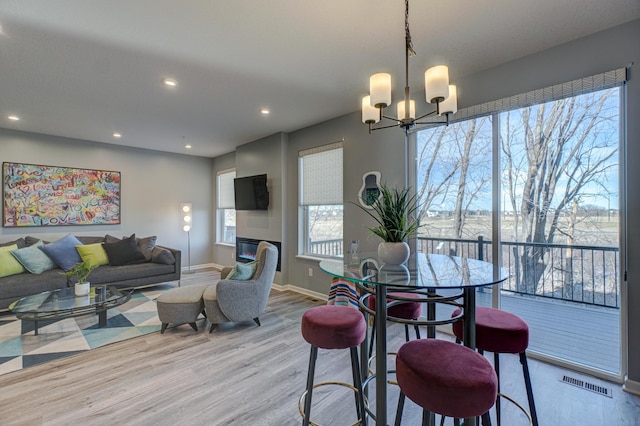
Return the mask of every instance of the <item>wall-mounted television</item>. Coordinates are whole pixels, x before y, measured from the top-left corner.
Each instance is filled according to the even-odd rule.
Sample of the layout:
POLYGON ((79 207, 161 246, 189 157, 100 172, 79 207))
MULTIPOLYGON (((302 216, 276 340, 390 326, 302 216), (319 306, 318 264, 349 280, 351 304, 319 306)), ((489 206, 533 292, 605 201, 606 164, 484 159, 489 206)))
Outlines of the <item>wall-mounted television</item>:
POLYGON ((267 174, 263 174, 259 175, 238 178, 234 178, 235 210, 267 210, 269 205, 269 194, 267 186, 267 174))

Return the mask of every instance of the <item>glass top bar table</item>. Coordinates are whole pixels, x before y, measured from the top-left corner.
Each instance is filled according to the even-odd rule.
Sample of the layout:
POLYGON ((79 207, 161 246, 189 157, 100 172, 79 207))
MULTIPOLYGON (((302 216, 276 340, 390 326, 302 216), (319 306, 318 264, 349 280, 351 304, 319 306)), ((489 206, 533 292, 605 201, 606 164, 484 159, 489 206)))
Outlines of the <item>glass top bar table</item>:
MULTIPOLYGON (((462 257, 420 253, 414 254, 404 265, 386 265, 373 253, 362 253, 355 257, 347 257, 343 260, 322 260, 319 265, 324 272, 332 276, 347 279, 366 286, 375 290, 375 318, 377 334, 376 347, 376 354, 387 354, 386 328, 387 316, 387 292, 425 291, 437 294, 439 290, 461 289, 464 324, 464 345, 475 350, 475 319, 476 289, 501 283, 509 277, 505 269, 483 261, 462 257)), ((387 356, 376 356, 376 415, 376 425, 387 426, 387 375, 377 373, 387 371, 387 356)), ((464 425, 476 426, 476 418, 465 419, 464 425)), ((367 342, 362 347, 363 352, 367 350, 367 342)), ((368 353, 362 358, 368 359, 368 353)))

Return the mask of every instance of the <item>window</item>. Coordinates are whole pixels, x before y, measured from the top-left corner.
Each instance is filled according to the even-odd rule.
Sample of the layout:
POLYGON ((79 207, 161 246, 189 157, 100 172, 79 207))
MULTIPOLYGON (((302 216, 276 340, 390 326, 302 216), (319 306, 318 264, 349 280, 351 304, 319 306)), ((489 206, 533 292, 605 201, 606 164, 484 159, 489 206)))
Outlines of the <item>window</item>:
POLYGON ((478 304, 499 307, 520 315, 531 327, 531 350, 613 378, 622 374, 620 317, 624 314, 624 296, 620 286, 624 260, 620 255, 620 208, 624 207, 620 187, 624 154, 623 118, 625 69, 621 69, 465 109, 449 127, 434 127, 419 131, 416 138, 418 169, 416 182, 423 205, 424 226, 417 237, 420 251, 449 254, 482 259, 502 264, 509 272, 509 278, 497 288, 478 292, 478 304))
POLYGON ((343 237, 343 153, 342 142, 331 144, 299 152, 299 175, 301 226, 301 234, 302 241, 300 245, 302 254, 311 255, 342 257, 343 237))
POLYGON ((217 192, 218 196, 217 205, 217 241, 235 244, 236 234, 236 217, 234 193, 234 179, 236 174, 235 169, 219 172, 217 178, 217 192))

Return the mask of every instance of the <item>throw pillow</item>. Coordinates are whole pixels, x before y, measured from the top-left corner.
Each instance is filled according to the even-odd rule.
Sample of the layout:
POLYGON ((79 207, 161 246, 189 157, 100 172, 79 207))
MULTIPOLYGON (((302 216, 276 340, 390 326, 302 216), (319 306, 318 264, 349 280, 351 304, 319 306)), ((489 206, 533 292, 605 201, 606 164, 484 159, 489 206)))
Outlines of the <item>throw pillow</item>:
POLYGON ((41 241, 45 244, 49 243, 49 241, 45 241, 39 238, 30 236, 26 236, 28 237, 25 237, 25 246, 31 246, 41 241))
POLYGON ((244 281, 252 279, 257 267, 257 261, 246 263, 237 263, 234 267, 229 273, 226 278, 228 280, 233 280, 244 281))
POLYGON ((54 242, 38 247, 48 256, 61 268, 65 271, 69 270, 77 263, 81 262, 81 258, 76 250, 76 246, 84 245, 72 234, 68 234, 64 237, 54 242))
POLYGON ((114 243, 120 241, 121 241, 121 239, 108 234, 106 234, 104 240, 105 243, 114 243))
POLYGON ((42 251, 38 248, 44 244, 41 239, 37 242, 27 247, 11 251, 11 253, 22 265, 25 269, 34 274, 39 274, 49 270, 57 268, 57 264, 42 251))
POLYGON ((152 254, 154 247, 155 249, 157 237, 152 235, 151 237, 139 238, 136 239, 138 247, 144 256, 146 261, 150 261, 152 258, 152 254))
POLYGON ((22 248, 26 246, 27 245, 24 238, 20 238, 16 240, 3 243, 0 243, 0 247, 4 247, 8 246, 17 245, 17 248, 22 248))
POLYGON ((153 263, 164 264, 170 265, 175 264, 176 259, 172 252, 167 249, 159 247, 154 247, 151 259, 153 263))
POLYGON ((16 259, 11 253, 11 251, 19 249, 17 243, 12 245, 0 247, 0 277, 3 277, 17 274, 25 272, 24 268, 16 259))
POLYGON ((83 262, 88 262, 90 266, 96 267, 109 264, 109 259, 107 253, 104 248, 102 243, 96 243, 92 244, 87 244, 75 247, 83 262))
POLYGON ((108 255, 109 263, 114 266, 128 265, 126 264, 145 262, 145 257, 138 247, 135 240, 135 233, 130 238, 126 238, 114 243, 104 243, 104 249, 108 255))

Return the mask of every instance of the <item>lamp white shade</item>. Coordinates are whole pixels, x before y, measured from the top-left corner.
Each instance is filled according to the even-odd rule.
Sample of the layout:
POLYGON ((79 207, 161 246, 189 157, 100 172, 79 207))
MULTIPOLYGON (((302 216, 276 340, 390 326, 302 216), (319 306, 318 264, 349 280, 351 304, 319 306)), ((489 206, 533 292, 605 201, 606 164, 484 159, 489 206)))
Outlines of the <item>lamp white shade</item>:
POLYGON ((448 66, 440 65, 428 69, 425 73, 425 93, 427 102, 432 103, 446 99, 449 95, 449 81, 448 66))
POLYGON ((370 96, 366 96, 362 98, 362 122, 366 124, 371 123, 376 123, 380 121, 380 113, 378 109, 371 105, 370 96))
POLYGON ((181 217, 182 221, 183 229, 185 232, 189 232, 191 230, 192 224, 192 205, 189 203, 184 203, 182 204, 181 205, 181 217))
MULTIPOLYGON (((397 116, 399 121, 406 119, 405 100, 401 101, 397 104, 397 116)), ((415 111, 415 101, 413 100, 409 100, 410 104, 409 117, 407 118, 415 119, 416 116, 415 111)))
POLYGON ((389 106, 391 103, 391 75, 387 73, 375 73, 370 78, 370 104, 375 107, 382 108, 389 106))
POLYGON ((443 101, 439 104, 439 109, 440 115, 445 114, 455 114, 457 111, 457 89, 455 85, 449 85, 449 96, 443 101))

